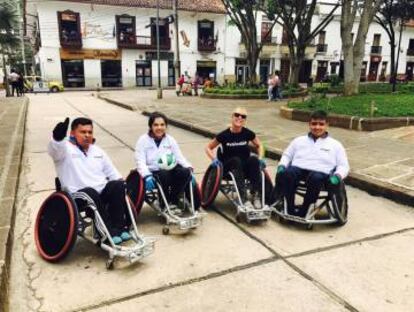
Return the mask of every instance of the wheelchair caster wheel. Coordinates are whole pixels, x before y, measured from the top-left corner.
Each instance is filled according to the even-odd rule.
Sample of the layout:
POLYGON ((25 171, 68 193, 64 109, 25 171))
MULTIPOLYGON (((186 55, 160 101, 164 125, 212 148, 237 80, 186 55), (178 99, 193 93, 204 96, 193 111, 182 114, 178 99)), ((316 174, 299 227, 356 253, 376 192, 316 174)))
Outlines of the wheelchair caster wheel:
POLYGON ((313 230, 313 224, 307 224, 306 227, 306 229, 310 231, 313 230))
POLYGON ((113 270, 114 266, 114 261, 112 260, 108 260, 106 264, 107 271, 108 270, 113 270))
POLYGON ((241 223, 242 222, 242 218, 241 215, 237 214, 239 215, 236 215, 236 221, 237 223, 241 223))
POLYGON ((163 235, 168 235, 170 231, 169 227, 163 227, 162 232, 163 235))

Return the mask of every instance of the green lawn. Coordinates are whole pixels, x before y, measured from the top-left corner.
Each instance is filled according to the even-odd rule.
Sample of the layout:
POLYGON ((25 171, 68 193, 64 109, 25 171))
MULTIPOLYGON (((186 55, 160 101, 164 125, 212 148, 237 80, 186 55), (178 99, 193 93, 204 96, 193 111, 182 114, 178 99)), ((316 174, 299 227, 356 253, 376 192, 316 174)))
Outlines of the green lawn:
MULTIPOLYGON (((359 89, 359 93, 374 93, 372 94, 381 93, 388 93, 392 92, 392 85, 388 83, 361 83, 359 89)), ((311 89, 315 93, 343 93, 343 85, 341 84, 336 86, 332 86, 328 83, 315 83, 311 89)), ((411 82, 406 84, 402 84, 400 83, 396 85, 396 91, 400 93, 414 93, 414 83, 411 82)))
POLYGON ((414 116, 414 94, 362 94, 357 96, 345 97, 341 96, 329 98, 323 97, 314 97, 304 102, 290 102, 287 107, 311 111, 321 109, 333 113, 340 114, 363 117, 370 117, 370 103, 374 101, 377 108, 374 117, 389 117, 414 116))

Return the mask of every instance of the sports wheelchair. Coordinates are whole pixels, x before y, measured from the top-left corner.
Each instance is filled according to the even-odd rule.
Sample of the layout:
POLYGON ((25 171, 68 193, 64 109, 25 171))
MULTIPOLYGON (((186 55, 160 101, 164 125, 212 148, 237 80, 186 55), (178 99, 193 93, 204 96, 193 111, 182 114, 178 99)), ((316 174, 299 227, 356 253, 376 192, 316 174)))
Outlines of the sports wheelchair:
POLYGON ((125 194, 131 225, 130 232, 133 244, 121 245, 115 245, 109 232, 93 200, 85 192, 78 192, 70 193, 62 189, 58 178, 55 179, 56 191, 49 196, 42 204, 37 214, 34 237, 37 249, 41 257, 47 261, 52 262, 58 262, 67 256, 74 246, 78 235, 107 251, 109 255, 106 265, 107 270, 113 269, 115 257, 127 259, 131 264, 151 254, 154 250, 154 239, 144 236, 138 232, 134 214, 129 197, 125 194))
POLYGON ((199 211, 199 207, 195 207, 195 200, 194 196, 198 196, 200 199, 200 193, 198 185, 192 186, 191 175, 188 184, 189 191, 188 189, 189 201, 186 197, 186 192, 183 192, 180 199, 181 207, 174 206, 167 202, 167 198, 159 180, 155 176, 156 187, 153 191, 147 192, 145 190, 145 182, 136 169, 132 169, 126 179, 128 194, 132 201, 135 208, 136 214, 139 214, 143 205, 144 201, 156 211, 158 215, 165 219, 165 224, 161 232, 165 235, 169 235, 171 225, 181 231, 186 231, 193 230, 202 224, 202 219, 206 213, 199 211), (198 194, 193 194, 195 190, 198 194))
MULTIPOLYGON (((202 190, 201 203, 202 207, 205 208, 209 207, 214 201, 219 191, 220 191, 236 206, 236 222, 242 222, 242 216, 245 216, 247 223, 251 223, 253 221, 266 221, 271 217, 272 209, 269 205, 271 202, 271 196, 273 188, 272 181, 265 167, 261 169, 262 188, 261 197, 261 209, 255 209, 254 207, 245 205, 239 191, 234 174, 230 171, 224 175, 223 170, 223 165, 221 164, 217 166, 212 164, 208 168, 203 178, 201 190, 202 190)), ((245 178, 245 190, 249 189, 250 182, 245 178)), ((219 147, 217 152, 220 160, 221 150, 219 147)))
MULTIPOLYGON (((308 230, 313 229, 314 224, 335 224, 339 226, 345 225, 348 219, 348 203, 344 181, 341 181, 336 191, 334 191, 325 183, 322 188, 316 202, 309 207, 305 217, 296 216, 296 215, 289 214, 286 197, 282 196, 272 195, 275 197, 275 201, 272 205, 273 210, 280 222, 290 221, 305 225, 308 230)), ((300 180, 295 195, 304 198, 307 189, 305 181, 300 180)), ((274 191, 276 192, 277 184, 274 191)))

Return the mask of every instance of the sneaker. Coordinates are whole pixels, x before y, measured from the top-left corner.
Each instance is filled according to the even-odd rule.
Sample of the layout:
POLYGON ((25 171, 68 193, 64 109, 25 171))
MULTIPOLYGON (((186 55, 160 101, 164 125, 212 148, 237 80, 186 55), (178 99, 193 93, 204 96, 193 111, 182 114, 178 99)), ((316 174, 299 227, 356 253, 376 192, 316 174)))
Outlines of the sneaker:
POLYGON ((257 197, 255 199, 254 197, 253 204, 254 208, 256 209, 260 209, 262 208, 262 204, 260 199, 257 197))
POLYGON ((122 243, 122 238, 119 236, 112 236, 113 243, 116 245, 118 245, 122 243))
POLYGON ((125 232, 122 232, 120 236, 122 240, 123 241, 127 241, 131 239, 131 236, 129 232, 123 231, 125 232))

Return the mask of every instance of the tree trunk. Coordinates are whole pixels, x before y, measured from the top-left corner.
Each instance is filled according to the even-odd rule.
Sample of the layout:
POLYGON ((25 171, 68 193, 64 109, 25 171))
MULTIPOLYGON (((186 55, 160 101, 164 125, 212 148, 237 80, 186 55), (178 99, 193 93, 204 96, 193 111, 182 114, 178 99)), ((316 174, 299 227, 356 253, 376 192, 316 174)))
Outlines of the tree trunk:
POLYGON ((247 58, 246 56, 247 62, 248 67, 249 65, 250 75, 248 83, 250 86, 258 84, 257 83, 257 78, 256 69, 260 52, 260 50, 257 44, 257 40, 256 40, 247 45, 251 48, 250 49, 246 47, 247 53, 247 58))
POLYGON ((3 52, 3 49, 1 49, 2 58, 3 68, 3 73, 4 79, 3 77, 4 86, 6 93, 6 97, 9 97, 11 95, 10 92, 9 88, 8 77, 6 69, 6 65, 5 56, 3 52))
POLYGON ((297 45, 296 50, 294 47, 290 47, 291 62, 290 63, 290 72, 289 83, 294 86, 297 86, 299 83, 299 78, 300 74, 301 66, 305 57, 305 53, 306 45, 305 46, 301 46, 297 45))

